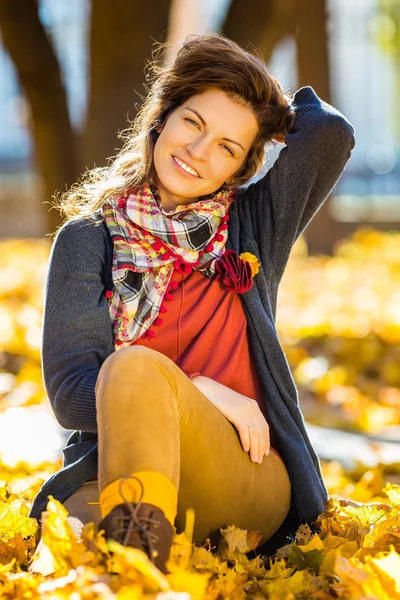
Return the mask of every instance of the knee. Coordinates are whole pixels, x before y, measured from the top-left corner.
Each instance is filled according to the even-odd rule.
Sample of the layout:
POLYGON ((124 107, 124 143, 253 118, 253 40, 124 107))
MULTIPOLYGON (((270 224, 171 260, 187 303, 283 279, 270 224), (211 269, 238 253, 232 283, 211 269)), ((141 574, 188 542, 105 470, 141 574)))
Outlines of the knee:
POLYGON ((159 352, 147 347, 138 345, 136 346, 130 346, 114 352, 104 361, 100 369, 96 383, 95 389, 96 399, 100 387, 106 382, 113 387, 119 383, 123 383, 127 381, 131 382, 133 378, 144 378, 148 379, 152 369, 156 362, 159 352))

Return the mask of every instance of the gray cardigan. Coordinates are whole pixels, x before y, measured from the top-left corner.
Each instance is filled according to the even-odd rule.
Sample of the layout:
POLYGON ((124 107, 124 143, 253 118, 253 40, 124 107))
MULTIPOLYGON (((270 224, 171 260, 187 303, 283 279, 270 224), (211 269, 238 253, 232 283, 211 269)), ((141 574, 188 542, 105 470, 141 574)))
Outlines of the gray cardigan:
MULTIPOLYGON (((319 461, 307 435, 298 401, 298 393, 275 328, 276 306, 278 287, 293 245, 336 184, 350 156, 355 143, 353 127, 340 112, 320 99, 310 86, 297 90, 292 102, 296 115, 293 125, 285 140, 285 145, 272 168, 262 179, 238 191, 235 201, 231 204, 227 247, 239 253, 248 251, 256 255, 262 264, 251 290, 241 295, 248 324, 251 349, 264 391, 264 397, 271 434, 271 443, 281 454, 288 470, 292 486, 292 507, 287 520, 286 534, 292 534, 300 523, 312 523, 324 509, 328 497, 321 473, 319 461)), ((50 255, 45 298, 42 346, 42 364, 45 387, 57 421, 67 430, 73 430, 63 451, 63 467, 44 484, 35 498, 29 515, 39 520, 51 493, 60 503, 98 473, 96 401, 94 390, 100 366, 114 350, 111 324, 105 291, 112 288, 111 268, 113 245, 104 221, 98 225, 86 219, 80 218, 65 223, 57 233, 50 255)))

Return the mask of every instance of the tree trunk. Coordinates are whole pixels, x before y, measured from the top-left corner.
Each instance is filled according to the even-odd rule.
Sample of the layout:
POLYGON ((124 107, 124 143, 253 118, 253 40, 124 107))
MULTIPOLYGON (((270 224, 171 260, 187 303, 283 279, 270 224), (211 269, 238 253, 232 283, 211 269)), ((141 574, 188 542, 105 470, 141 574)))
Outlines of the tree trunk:
POLYGON ((247 49, 251 51, 251 46, 260 49, 266 61, 268 61, 277 42, 286 35, 294 32, 294 24, 293 13, 296 0, 252 0, 248 2, 241 0, 232 0, 225 19, 222 29, 223 34, 247 49))
MULTIPOLYGON (((294 35, 297 43, 298 88, 310 84, 322 99, 330 103, 330 69, 328 52, 327 25, 327 0, 253 0, 249 3, 242 0, 233 0, 228 12, 223 28, 223 33, 245 47, 249 47, 250 43, 260 49, 267 61, 278 41, 285 35, 294 35)), ((329 198, 316 215, 304 234, 311 251, 331 253, 334 241, 344 235, 345 228, 329 215, 329 198)))
MULTIPOLYGON (((3 43, 10 55, 16 69, 21 86, 25 93, 31 109, 31 125, 35 157, 43 180, 45 201, 50 201, 54 193, 64 191, 75 179, 77 174, 75 149, 75 142, 67 107, 66 94, 62 83, 59 65, 51 44, 38 18, 37 3, 33 0, 0 0, 0 26, 3 43)), ((49 211, 48 205, 41 205, 40 209, 46 213, 46 232, 53 233, 62 220, 56 208, 49 211)))
MULTIPOLYGON (((309 85, 313 87, 317 94, 324 100, 331 104, 330 68, 327 23, 327 0, 296 0, 295 8, 298 78, 298 87, 309 85)), ((328 198, 311 222, 304 233, 310 252, 326 253, 331 254, 334 242, 345 235, 345 229, 341 223, 332 218, 329 211, 330 199, 328 198)))
POLYGON ((135 104, 142 104, 138 94, 145 95, 143 70, 147 59, 150 59, 154 41, 165 41, 169 14, 170 0, 113 0, 112 4, 107 0, 92 0, 91 37, 90 41, 91 75, 88 105, 88 112, 84 148, 85 163, 88 168, 105 166, 107 157, 113 156, 122 144, 117 134, 128 127, 127 119, 133 120, 136 114, 135 104))

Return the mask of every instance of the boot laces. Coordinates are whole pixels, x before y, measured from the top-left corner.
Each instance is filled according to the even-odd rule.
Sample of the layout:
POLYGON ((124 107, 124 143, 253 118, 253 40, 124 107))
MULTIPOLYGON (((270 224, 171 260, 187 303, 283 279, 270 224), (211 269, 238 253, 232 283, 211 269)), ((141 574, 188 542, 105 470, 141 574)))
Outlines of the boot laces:
POLYGON ((154 550, 153 543, 159 542, 159 537, 151 534, 148 528, 152 523, 155 527, 159 527, 160 523, 157 519, 153 519, 137 514, 144 494, 144 487, 142 481, 137 477, 133 475, 128 475, 120 479, 122 480, 119 483, 119 493, 129 507, 130 515, 118 516, 111 517, 113 521, 122 522, 122 527, 113 531, 115 535, 121 534, 124 535, 122 543, 125 546, 129 544, 129 537, 133 531, 139 531, 143 538, 139 540, 135 540, 135 544, 138 542, 142 546, 147 547, 150 553, 150 559, 159 554, 154 550), (130 502, 124 495, 122 488, 123 483, 129 478, 137 479, 141 486, 141 494, 137 503, 130 502), (126 523, 128 523, 128 527, 126 529, 126 523))

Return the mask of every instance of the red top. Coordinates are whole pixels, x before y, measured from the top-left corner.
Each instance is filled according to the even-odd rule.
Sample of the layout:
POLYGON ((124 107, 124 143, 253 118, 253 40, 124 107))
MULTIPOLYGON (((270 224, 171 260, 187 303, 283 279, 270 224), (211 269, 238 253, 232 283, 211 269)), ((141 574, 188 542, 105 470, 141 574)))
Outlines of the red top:
MULTIPOLYGON (((163 305, 167 311, 159 314, 163 324, 157 326, 153 323, 151 327, 155 334, 154 338, 148 339, 145 335, 133 344, 148 346, 166 355, 178 365, 188 376, 197 372, 214 380, 246 396, 256 400, 267 422, 268 418, 262 399, 261 384, 254 363, 247 333, 247 320, 239 294, 227 291, 220 280, 210 279, 196 269, 189 274, 174 271, 169 287, 173 300, 164 300, 163 305), (177 289, 170 290, 172 281, 179 282, 177 289)), ((271 445, 270 450, 281 456, 271 445)))
POLYGON ((266 417, 261 395, 261 387, 253 361, 247 335, 247 321, 239 294, 227 291, 219 280, 209 278, 196 269, 189 274, 181 273, 174 271, 172 281, 180 283, 176 290, 170 290, 173 300, 163 302, 167 312, 158 314, 164 323, 158 326, 154 324, 150 327, 155 333, 155 338, 148 339, 144 336, 134 344, 153 348, 167 356, 179 366, 187 375, 198 372, 244 395, 257 400, 261 410, 266 417))

